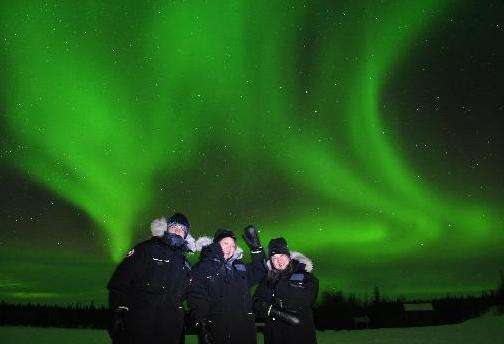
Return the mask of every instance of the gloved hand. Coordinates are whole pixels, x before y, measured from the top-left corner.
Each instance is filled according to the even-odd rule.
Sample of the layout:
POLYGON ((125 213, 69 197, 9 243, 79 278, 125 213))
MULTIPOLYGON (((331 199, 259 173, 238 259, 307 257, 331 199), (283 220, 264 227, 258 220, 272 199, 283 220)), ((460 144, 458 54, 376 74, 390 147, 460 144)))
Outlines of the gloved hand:
POLYGON ((116 309, 115 309, 112 315, 112 321, 110 331, 110 335, 112 338, 116 337, 121 333, 125 331, 125 318, 128 311, 129 310, 125 307, 120 307, 116 309))
POLYGON ((273 317, 283 321, 293 326, 297 326, 301 323, 298 317, 288 311, 282 310, 272 305, 271 305, 268 311, 268 315, 269 317, 273 317))
POLYGON ((196 326, 199 330, 200 334, 200 338, 201 344, 213 344, 215 343, 210 329, 211 325, 210 321, 206 320, 202 320, 202 321, 197 322, 196 326))
POLYGON ((259 238, 259 234, 257 228, 251 225, 250 225, 246 227, 245 228, 243 237, 246 243, 249 247, 252 250, 256 251, 262 249, 262 246, 259 238))

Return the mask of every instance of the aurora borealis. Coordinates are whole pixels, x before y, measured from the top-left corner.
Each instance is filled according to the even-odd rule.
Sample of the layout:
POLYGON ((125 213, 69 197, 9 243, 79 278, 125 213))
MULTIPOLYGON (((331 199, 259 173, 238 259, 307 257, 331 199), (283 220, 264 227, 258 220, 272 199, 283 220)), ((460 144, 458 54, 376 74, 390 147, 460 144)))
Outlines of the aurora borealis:
POLYGON ((219 225, 239 231, 250 222, 260 225, 264 245, 271 237, 286 236, 291 248, 312 257, 322 288, 362 293, 378 285, 386 295, 481 291, 495 287, 504 260, 502 142, 503 88, 497 77, 502 71, 502 47, 494 44, 503 38, 502 4, 426 1, 205 2, 201 1, 71 3, 4 1, 1 6, 1 175, 4 188, 0 234, 0 299, 38 301, 105 300, 105 283, 112 269, 133 244, 147 237, 150 220, 178 209, 188 215, 195 235, 212 234, 219 225))

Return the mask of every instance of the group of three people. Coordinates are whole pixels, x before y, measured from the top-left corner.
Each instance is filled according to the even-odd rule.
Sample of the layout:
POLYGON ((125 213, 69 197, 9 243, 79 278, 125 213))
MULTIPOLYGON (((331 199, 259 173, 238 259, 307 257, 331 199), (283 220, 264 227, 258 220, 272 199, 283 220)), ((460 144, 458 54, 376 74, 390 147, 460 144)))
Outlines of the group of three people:
POLYGON ((109 294, 109 306, 113 313, 110 333, 114 344, 133 343, 184 343, 184 303, 187 299, 190 312, 190 318, 198 330, 200 343, 208 344, 257 343, 255 318, 263 319, 265 323, 264 333, 265 343, 316 343, 316 339, 312 308, 318 294, 318 281, 311 272, 313 263, 297 252, 290 252, 284 238, 272 239, 268 246, 268 258, 262 248, 257 229, 251 225, 244 229, 244 238, 251 251, 252 262, 247 264, 241 260, 243 251, 237 247, 235 233, 226 229, 219 229, 212 238, 204 237, 195 241, 189 232, 191 224, 183 214, 176 213, 168 219, 155 220, 151 226, 152 238, 139 244, 132 249, 118 266, 108 284, 109 294), (192 268, 185 256, 187 252, 201 250, 199 262, 192 268), (253 297, 249 289, 259 283, 253 297))

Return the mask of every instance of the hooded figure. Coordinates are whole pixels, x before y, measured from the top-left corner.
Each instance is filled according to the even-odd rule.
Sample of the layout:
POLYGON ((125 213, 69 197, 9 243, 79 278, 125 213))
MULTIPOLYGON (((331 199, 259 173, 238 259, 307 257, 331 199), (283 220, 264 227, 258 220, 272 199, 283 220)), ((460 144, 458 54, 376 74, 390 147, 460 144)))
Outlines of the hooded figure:
POLYGON ((189 233, 190 225, 186 217, 180 213, 176 213, 167 220, 165 218, 154 220, 151 225, 152 238, 137 245, 130 251, 116 269, 108 284, 109 294, 109 308, 113 313, 110 334, 114 343, 181 343, 183 339, 184 319, 182 303, 186 297, 190 282, 190 266, 184 254, 195 249, 195 241, 189 233))
POLYGON ((318 294, 318 279, 312 274, 313 264, 309 259, 297 252, 290 252, 284 238, 271 239, 268 247, 269 259, 267 263, 267 276, 259 285, 254 294, 254 311, 257 317, 265 320, 264 337, 264 344, 279 344, 283 343, 296 344, 308 344, 317 342, 312 309, 318 294))
POLYGON ((257 343, 255 321, 252 306, 250 291, 251 286, 258 283, 265 275, 264 252, 261 248, 256 228, 246 227, 245 241, 251 248, 252 263, 244 264, 241 259, 242 255, 242 250, 236 246, 234 233, 228 230, 217 230, 212 241, 210 238, 198 239, 197 246, 204 246, 201 253, 200 260, 193 269, 193 280, 188 298, 192 316, 200 333, 200 342, 207 344, 212 343, 218 344, 247 343, 253 344, 257 343))

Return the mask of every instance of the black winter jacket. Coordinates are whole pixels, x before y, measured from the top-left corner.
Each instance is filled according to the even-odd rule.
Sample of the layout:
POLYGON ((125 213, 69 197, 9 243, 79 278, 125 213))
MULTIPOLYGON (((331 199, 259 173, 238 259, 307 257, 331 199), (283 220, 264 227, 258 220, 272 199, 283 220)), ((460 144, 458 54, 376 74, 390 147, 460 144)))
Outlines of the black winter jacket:
POLYGON ((108 284, 109 294, 109 306, 111 310, 126 306, 130 310, 126 313, 125 322, 125 330, 121 337, 115 339, 113 343, 180 343, 183 337, 184 315, 182 303, 186 297, 190 282, 190 266, 184 256, 184 251, 179 248, 173 248, 162 238, 154 237, 137 245, 124 259, 117 268, 108 284))
POLYGON ((263 251, 252 253, 252 264, 244 264, 238 257, 236 252, 234 257, 226 262, 223 256, 222 249, 218 243, 213 243, 203 249, 199 261, 193 269, 193 279, 188 299, 193 319, 197 322, 209 321, 210 325, 210 330, 215 343, 221 344, 242 343, 257 343, 256 335, 255 320, 253 312, 250 291, 251 286, 258 283, 265 276, 264 255, 263 251))
MULTIPOLYGON (((306 265, 295 258, 291 260, 292 268, 291 272, 275 279, 266 277, 259 285, 254 294, 254 311, 257 317, 265 320, 264 336, 265 344, 309 344, 316 343, 316 333, 313 316, 312 309, 317 297, 319 284, 318 279, 306 270, 306 265), (297 326, 290 325, 278 319, 273 318, 268 312, 270 304, 271 305, 294 314, 300 319, 300 324, 297 326)), ((303 255, 302 258, 306 259, 303 255)))

